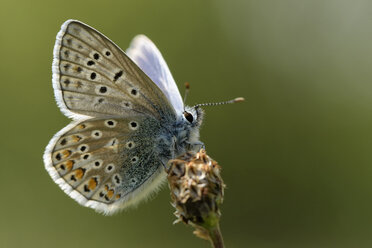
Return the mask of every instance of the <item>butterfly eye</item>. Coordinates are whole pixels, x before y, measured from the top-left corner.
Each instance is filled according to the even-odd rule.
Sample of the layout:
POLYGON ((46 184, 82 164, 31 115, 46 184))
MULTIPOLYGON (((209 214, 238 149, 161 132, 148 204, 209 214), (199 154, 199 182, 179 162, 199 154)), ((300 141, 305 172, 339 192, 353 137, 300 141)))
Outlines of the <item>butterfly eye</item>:
POLYGON ((193 117, 191 113, 185 111, 184 114, 185 118, 191 123, 193 122, 193 117))

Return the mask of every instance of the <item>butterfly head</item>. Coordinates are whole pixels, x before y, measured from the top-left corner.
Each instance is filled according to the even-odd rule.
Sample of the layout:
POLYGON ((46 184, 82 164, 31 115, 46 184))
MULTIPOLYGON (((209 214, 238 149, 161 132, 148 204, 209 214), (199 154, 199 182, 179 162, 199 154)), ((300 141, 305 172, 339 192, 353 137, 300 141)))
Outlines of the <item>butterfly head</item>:
POLYGON ((186 124, 191 126, 194 127, 198 127, 202 124, 204 113, 204 111, 198 106, 190 107, 186 106, 184 111, 183 113, 183 117, 185 121, 186 124))
MULTIPOLYGON (((206 103, 198 104, 192 107, 184 106, 184 108, 183 117, 186 124, 191 126, 192 127, 199 127, 202 123, 204 115, 204 111, 199 107, 204 106, 211 106, 227 104, 239 102, 244 101, 244 98, 240 97, 227 101, 222 102, 206 103)), ((190 88, 190 85, 187 81, 185 84, 185 93, 183 101, 184 104, 186 103, 187 96, 189 92, 190 88)))
POLYGON ((223 102, 209 103, 198 104, 192 107, 185 106, 183 114, 183 117, 186 123, 187 124, 192 126, 193 127, 199 127, 202 123, 204 115, 204 111, 199 107, 204 106, 212 106, 224 104, 228 104, 238 102, 244 101, 244 98, 240 97, 231 100, 223 102))

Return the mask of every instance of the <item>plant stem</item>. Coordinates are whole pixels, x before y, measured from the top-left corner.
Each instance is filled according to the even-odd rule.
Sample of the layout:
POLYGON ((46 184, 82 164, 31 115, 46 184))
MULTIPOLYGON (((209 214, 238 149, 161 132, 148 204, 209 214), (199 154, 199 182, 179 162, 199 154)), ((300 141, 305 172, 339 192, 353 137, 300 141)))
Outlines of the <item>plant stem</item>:
POLYGON ((218 223, 212 227, 208 229, 208 233, 209 233, 210 240, 214 248, 224 248, 223 238, 220 230, 219 223, 218 223))

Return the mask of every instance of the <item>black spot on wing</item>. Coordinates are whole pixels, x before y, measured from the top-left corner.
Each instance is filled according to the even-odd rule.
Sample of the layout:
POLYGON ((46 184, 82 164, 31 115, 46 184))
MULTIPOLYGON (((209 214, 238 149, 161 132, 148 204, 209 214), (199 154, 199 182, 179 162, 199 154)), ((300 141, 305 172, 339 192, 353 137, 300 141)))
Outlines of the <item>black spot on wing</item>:
POLYGON ((118 80, 123 74, 123 71, 119 71, 119 72, 115 74, 114 78, 114 82, 118 80))

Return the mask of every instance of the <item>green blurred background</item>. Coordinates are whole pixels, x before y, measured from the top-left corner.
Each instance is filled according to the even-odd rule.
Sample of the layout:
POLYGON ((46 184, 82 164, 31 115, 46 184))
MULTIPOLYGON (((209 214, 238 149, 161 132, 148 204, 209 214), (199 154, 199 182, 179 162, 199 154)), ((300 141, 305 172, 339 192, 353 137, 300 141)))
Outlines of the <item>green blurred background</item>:
POLYGON ((192 229, 181 224, 171 225, 174 218, 167 186, 152 200, 135 208, 110 217, 106 217, 80 206, 57 187, 44 169, 42 157, 45 147, 52 136, 70 121, 60 113, 54 100, 51 79, 52 51, 56 35, 62 23, 69 18, 80 20, 100 30, 125 50, 134 35, 141 33, 148 35, 160 49, 182 91, 184 81, 191 82, 190 105, 202 102, 226 100, 238 96, 246 97, 245 103, 205 109, 207 113, 201 134, 210 155, 222 165, 224 178, 227 185, 221 225, 227 247, 301 247, 308 248, 345 247, 349 248, 372 247, 372 2, 368 0, 296 0, 290 1, 228 0, 147 1, 143 0, 95 1, 18 1, 0 0, 0 13, 1 136, 0 197, 0 247, 205 247, 209 247, 208 243, 193 236, 192 229))

